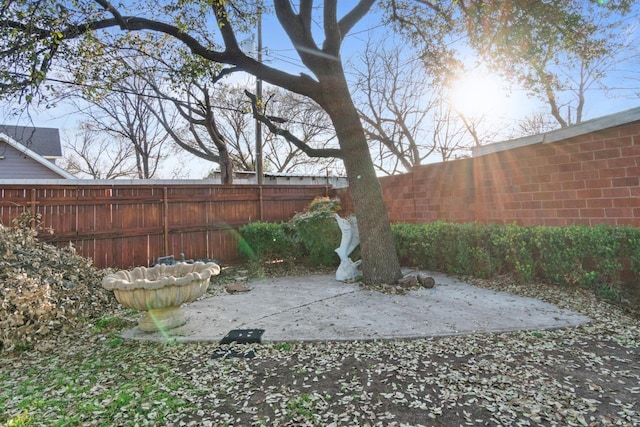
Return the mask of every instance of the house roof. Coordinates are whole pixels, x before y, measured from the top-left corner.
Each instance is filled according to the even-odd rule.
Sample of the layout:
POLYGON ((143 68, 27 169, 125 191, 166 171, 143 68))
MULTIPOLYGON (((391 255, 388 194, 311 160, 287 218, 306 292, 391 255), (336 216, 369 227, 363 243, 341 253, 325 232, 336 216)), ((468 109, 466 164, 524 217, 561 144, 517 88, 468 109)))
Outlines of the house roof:
POLYGON ((68 179, 77 179, 76 177, 65 170, 61 168, 51 161, 46 159, 45 157, 37 153, 31 149, 2 132, 0 128, 0 141, 5 143, 49 169, 53 171, 62 177, 68 179))
POLYGON ((474 157, 540 143, 546 144, 564 140, 574 137, 638 121, 640 121, 640 107, 635 108, 582 122, 582 123, 558 129, 544 133, 485 145, 472 148, 472 156, 474 157))
POLYGON ((34 152, 45 158, 62 158, 62 153, 59 130, 55 128, 47 128, 4 125, 0 125, 0 134, 4 134, 25 146, 34 152))

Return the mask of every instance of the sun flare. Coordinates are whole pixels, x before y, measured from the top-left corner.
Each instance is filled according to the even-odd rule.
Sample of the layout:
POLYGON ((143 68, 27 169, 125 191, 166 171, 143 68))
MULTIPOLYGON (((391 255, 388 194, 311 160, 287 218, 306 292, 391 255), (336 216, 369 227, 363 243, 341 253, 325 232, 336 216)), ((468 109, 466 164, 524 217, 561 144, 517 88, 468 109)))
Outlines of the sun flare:
POLYGON ((500 77, 484 70, 476 68, 464 74, 450 85, 449 101, 452 107, 462 114, 468 117, 478 117, 482 116, 491 117, 496 117, 504 115, 508 112, 510 100, 509 94, 500 77))

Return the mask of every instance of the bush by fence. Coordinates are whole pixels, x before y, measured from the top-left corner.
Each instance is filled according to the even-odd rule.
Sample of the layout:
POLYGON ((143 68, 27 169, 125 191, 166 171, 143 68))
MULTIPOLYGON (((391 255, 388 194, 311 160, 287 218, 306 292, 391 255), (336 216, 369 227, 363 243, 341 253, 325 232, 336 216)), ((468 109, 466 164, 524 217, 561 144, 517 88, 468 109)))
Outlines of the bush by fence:
POLYGON ((239 251, 245 260, 262 262, 276 259, 300 262, 314 266, 337 266, 339 259, 334 250, 340 245, 341 233, 336 221, 332 215, 340 209, 339 203, 326 197, 319 197, 312 201, 303 212, 297 214, 288 222, 273 223, 257 222, 246 225, 240 228, 239 251))
MULTIPOLYGON (((627 300, 637 306, 640 302, 640 229, 635 227, 602 225, 591 227, 578 225, 562 227, 528 226, 468 223, 462 224, 438 221, 425 224, 396 224, 392 226, 401 263, 406 266, 452 274, 488 278, 507 274, 522 282, 540 281, 565 286, 580 286, 592 289, 602 296, 615 301, 627 300)), ((334 251, 340 244, 333 233, 339 231, 332 218, 323 228, 295 229, 307 225, 301 222, 294 227, 291 222, 249 224, 240 230, 244 244, 252 249, 246 259, 261 261, 277 259, 293 262, 308 261, 310 253, 314 253, 314 259, 330 261, 311 263, 317 265, 336 265, 337 261, 334 251), (315 238, 306 238, 306 246, 293 236, 315 234, 315 238)))
POLYGON ((393 226, 397 248, 403 264, 448 273, 486 278, 501 274, 509 274, 523 282, 542 281, 560 285, 577 285, 592 288, 603 296, 612 299, 628 298, 635 304, 640 303, 640 288, 637 281, 640 276, 640 229, 635 227, 599 225, 594 227, 580 226, 555 227, 484 224, 473 223, 457 224, 438 221, 426 224, 397 224, 393 226))

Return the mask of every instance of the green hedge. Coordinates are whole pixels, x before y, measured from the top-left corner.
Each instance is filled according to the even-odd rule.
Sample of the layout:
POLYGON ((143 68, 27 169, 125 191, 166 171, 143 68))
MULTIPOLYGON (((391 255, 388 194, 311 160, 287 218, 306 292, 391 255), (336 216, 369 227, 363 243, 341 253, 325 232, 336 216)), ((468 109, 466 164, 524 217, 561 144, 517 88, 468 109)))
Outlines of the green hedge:
POLYGON ((278 223, 254 222, 240 228, 239 251, 242 257, 248 261, 263 261, 277 259, 287 259, 296 253, 295 248, 295 244, 290 236, 289 228, 287 223, 278 223))
MULTIPOLYGON (((613 299, 618 297, 623 271, 633 279, 625 288, 633 295, 640 295, 637 279, 640 275, 640 228, 601 225, 593 227, 582 226, 550 227, 464 223, 433 222, 426 224, 396 224, 392 226, 398 251, 402 265, 452 274, 487 278, 506 273, 523 282, 540 281, 562 285, 576 285, 593 288, 603 295, 613 299)), ((297 215, 291 222, 277 224, 255 223, 242 227, 240 231, 242 238, 240 248, 246 259, 261 261, 275 258, 314 265, 335 266, 339 260, 334 251, 340 244, 340 231, 329 208, 297 215)))
POLYGON ((273 223, 256 222, 240 227, 240 233, 239 250, 244 259, 251 261, 269 261, 277 259, 292 262, 299 262, 313 266, 337 266, 340 260, 334 250, 340 246, 341 232, 333 215, 340 207, 338 201, 325 198, 316 198, 307 208, 305 212, 295 215, 289 222, 273 223))
POLYGON ((395 224, 393 228, 401 264, 448 273, 486 278, 501 274, 508 274, 525 283, 534 280, 563 285, 577 285, 594 288, 607 297, 615 297, 621 281, 621 275, 625 270, 638 278, 640 271, 640 229, 633 227, 618 227, 603 225, 593 227, 579 226, 554 227, 483 224, 455 224, 443 222, 435 222, 426 224, 395 224))

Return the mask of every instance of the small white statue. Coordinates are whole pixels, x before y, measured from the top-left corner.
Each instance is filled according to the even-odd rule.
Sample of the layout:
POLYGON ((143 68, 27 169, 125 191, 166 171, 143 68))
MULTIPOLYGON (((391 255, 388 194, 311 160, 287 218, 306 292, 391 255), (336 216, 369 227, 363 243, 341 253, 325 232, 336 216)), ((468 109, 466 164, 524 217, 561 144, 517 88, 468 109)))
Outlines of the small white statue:
POLYGON ((341 281, 354 281, 360 278, 361 274, 358 268, 362 260, 353 261, 348 257, 360 243, 356 217, 352 216, 347 219, 343 219, 338 214, 333 214, 342 232, 340 247, 335 250, 340 259, 340 264, 336 272, 336 280, 341 281))

